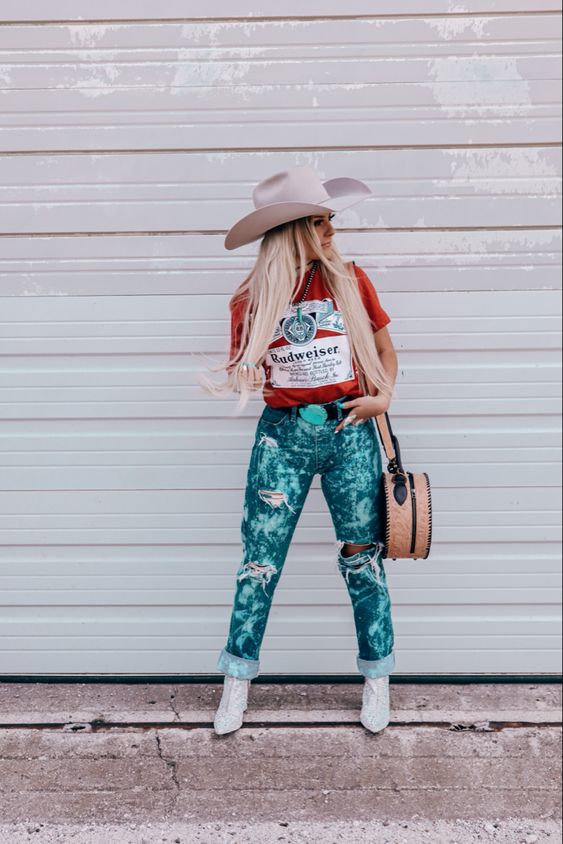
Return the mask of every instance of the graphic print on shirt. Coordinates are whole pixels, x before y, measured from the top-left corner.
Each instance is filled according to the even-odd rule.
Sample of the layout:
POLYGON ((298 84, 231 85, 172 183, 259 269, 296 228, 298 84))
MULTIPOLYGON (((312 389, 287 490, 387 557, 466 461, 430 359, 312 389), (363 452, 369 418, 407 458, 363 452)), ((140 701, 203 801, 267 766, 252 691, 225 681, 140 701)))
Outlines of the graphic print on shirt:
MULTIPOLYGON (((350 398, 363 395, 355 363, 352 363, 346 332, 337 301, 328 288, 323 274, 319 269, 314 276, 306 299, 289 307, 280 319, 263 364, 265 375, 263 394, 267 404, 275 408, 305 403, 327 403, 346 396, 350 398), (298 318, 284 325, 284 319, 298 318), (296 308, 301 307, 301 322, 296 308)), ((359 293, 374 330, 378 331, 390 322, 390 317, 382 307, 373 284, 364 270, 354 264, 359 293)), ((231 305, 231 338, 230 354, 233 359, 240 349, 243 321, 249 301, 243 297, 231 305)), ((303 274, 296 299, 307 283, 307 275, 303 274)))
POLYGON ((286 309, 274 333, 272 344, 283 338, 289 344, 270 347, 266 362, 270 370, 270 381, 273 388, 308 389, 332 385, 351 380, 355 377, 351 351, 341 313, 335 309, 331 298, 308 300, 300 304, 301 320, 295 307, 286 309), (319 331, 330 331, 332 336, 318 337, 319 331))

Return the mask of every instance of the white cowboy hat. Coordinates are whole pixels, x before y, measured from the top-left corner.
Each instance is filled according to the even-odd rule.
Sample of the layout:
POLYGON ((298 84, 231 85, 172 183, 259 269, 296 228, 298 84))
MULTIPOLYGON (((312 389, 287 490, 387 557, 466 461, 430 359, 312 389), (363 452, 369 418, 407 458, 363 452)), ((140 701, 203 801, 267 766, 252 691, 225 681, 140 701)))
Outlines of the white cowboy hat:
POLYGON ((336 178, 323 183, 312 168, 305 166, 297 166, 288 170, 277 173, 259 183, 253 191, 253 199, 256 210, 239 220, 228 232, 225 239, 225 249, 232 250, 257 240, 267 231, 281 224, 318 213, 323 215, 327 210, 341 211, 358 203, 373 193, 365 183, 352 178, 336 178))

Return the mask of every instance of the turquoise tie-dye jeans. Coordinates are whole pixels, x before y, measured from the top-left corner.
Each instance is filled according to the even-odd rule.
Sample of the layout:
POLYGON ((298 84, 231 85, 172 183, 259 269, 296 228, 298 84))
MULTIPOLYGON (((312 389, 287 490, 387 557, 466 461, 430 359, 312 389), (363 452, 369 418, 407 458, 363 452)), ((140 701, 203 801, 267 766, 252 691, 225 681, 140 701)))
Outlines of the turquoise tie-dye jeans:
POLYGON ((362 675, 373 678, 391 674, 395 666, 393 650, 394 640, 390 599, 381 552, 382 526, 379 497, 382 463, 374 420, 357 425, 350 424, 335 435, 339 419, 329 420, 319 426, 307 422, 294 411, 290 413, 266 406, 259 421, 249 465, 241 530, 243 558, 238 570, 227 645, 220 653, 217 668, 223 673, 243 679, 252 679, 259 674, 259 654, 276 586, 280 578, 291 540, 314 476, 320 473, 322 489, 330 511, 339 545, 336 564, 344 578, 352 604, 358 645, 357 666, 362 675), (352 556, 342 555, 343 544, 370 546, 352 556))

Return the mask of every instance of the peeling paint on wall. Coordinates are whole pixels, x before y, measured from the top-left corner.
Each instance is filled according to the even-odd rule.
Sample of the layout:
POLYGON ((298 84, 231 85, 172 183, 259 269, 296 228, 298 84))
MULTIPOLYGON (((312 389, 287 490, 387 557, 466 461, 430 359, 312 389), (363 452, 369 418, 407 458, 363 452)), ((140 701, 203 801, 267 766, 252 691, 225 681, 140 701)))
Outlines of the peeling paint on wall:
POLYGON ((111 24, 96 25, 94 24, 86 24, 82 25, 67 25, 65 29, 69 36, 71 44, 79 48, 98 48, 103 47, 103 39, 110 33, 117 32, 123 29, 123 25, 111 24))

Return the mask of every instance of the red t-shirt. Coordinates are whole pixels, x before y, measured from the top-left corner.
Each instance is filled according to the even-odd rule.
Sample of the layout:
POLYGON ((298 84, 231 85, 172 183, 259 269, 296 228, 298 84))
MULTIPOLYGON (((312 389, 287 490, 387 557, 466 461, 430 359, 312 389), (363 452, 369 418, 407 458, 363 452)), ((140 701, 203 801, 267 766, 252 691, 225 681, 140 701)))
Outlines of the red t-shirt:
MULTIPOLYGON (((341 313, 323 282, 322 266, 318 264, 306 299, 301 306, 301 321, 299 321, 296 306, 290 307, 283 315, 275 331, 264 364, 266 379, 263 393, 265 402, 272 407, 314 403, 322 404, 334 401, 345 396, 358 397, 362 394, 341 313)), ((367 274, 354 263, 354 267, 361 297, 375 331, 381 329, 392 320, 382 307, 372 283, 367 274)), ((247 299, 237 301, 231 308, 231 358, 239 348, 244 311, 247 299)), ((308 276, 306 272, 294 300, 300 299, 308 276)))

